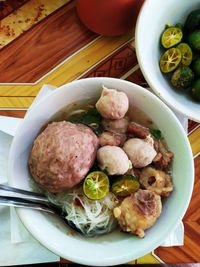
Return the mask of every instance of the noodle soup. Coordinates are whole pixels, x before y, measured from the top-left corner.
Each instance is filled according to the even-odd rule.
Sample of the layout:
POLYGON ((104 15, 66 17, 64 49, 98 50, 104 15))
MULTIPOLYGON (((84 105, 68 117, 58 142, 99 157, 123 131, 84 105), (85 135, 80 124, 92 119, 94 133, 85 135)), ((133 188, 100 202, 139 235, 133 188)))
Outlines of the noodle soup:
POLYGON ((29 169, 33 178, 41 187, 52 203, 61 207, 66 215, 66 219, 74 224, 77 230, 87 237, 109 233, 118 226, 121 230, 141 237, 145 237, 145 230, 155 224, 162 211, 162 200, 170 196, 173 189, 173 184, 170 170, 173 154, 167 147, 161 132, 144 112, 133 106, 129 106, 128 99, 125 93, 103 87, 100 99, 81 101, 66 106, 52 117, 35 141, 29 159, 29 169))

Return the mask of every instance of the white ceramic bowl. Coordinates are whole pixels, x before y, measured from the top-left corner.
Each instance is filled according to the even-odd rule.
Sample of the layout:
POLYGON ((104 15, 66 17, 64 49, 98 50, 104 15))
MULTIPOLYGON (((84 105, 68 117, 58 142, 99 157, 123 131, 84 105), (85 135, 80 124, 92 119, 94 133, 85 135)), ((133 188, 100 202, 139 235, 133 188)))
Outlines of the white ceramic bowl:
POLYGON ((188 14, 193 10, 200 7, 200 0, 176 0, 178 1, 170 0, 165 1, 155 0, 146 0, 141 10, 137 20, 135 36, 136 52, 139 64, 143 74, 146 80, 150 86, 161 99, 168 105, 175 110, 196 121, 200 122, 200 103, 195 102, 189 97, 179 92, 172 87, 166 77, 161 72, 159 66, 159 61, 161 53, 160 44, 160 37, 164 28, 167 23, 174 24, 180 22, 184 23, 188 14))
POLYGON ((154 226, 147 231, 144 239, 140 239, 134 236, 116 231, 109 234, 93 238, 86 238, 77 234, 72 236, 67 226, 55 216, 43 212, 18 208, 17 212, 23 223, 34 237, 45 246, 56 254, 62 257, 77 263, 96 266, 104 266, 121 264, 145 255, 160 245, 181 220, 188 206, 190 200, 193 187, 193 180, 194 174, 193 159, 190 146, 186 135, 182 127, 177 119, 170 109, 156 96, 139 86, 129 82, 117 79, 109 78, 91 78, 77 81, 67 84, 56 90, 51 94, 33 106, 27 114, 15 136, 11 148, 9 162, 9 184, 15 187, 26 189, 30 189, 29 182, 29 174, 27 166, 27 160, 34 140, 43 125, 58 111, 63 107, 75 101, 96 97, 100 96, 101 86, 104 85, 109 88, 114 88, 125 92, 128 96, 130 104, 140 108, 158 125, 169 147, 175 154, 172 168, 173 174, 173 180, 175 188, 173 193, 165 202, 161 216, 154 226))

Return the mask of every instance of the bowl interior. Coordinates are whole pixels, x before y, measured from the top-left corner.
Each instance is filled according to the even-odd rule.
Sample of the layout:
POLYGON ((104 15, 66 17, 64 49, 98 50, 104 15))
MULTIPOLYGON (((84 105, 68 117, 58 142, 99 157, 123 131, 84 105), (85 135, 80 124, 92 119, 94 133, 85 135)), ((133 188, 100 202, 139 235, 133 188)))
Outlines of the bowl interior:
POLYGON ((177 111, 196 121, 200 121, 200 104, 196 102, 191 98, 185 94, 178 92, 178 90, 173 89, 165 75, 160 71, 159 64, 160 54, 161 56, 160 37, 162 32, 166 24, 184 23, 188 14, 193 10, 199 8, 199 0, 186 0, 178 1, 170 0, 166 1, 152 0, 147 0, 143 6, 137 21, 135 37, 136 39, 136 50, 138 61, 144 76, 150 86, 163 101, 172 108, 177 111))
POLYGON ((30 177, 27 166, 27 162, 31 147, 34 140, 42 126, 58 111, 68 104, 76 101, 99 96, 101 91, 102 84, 109 88, 114 88, 125 92, 128 96, 131 105, 135 106, 143 110, 154 122, 162 132, 170 149, 175 155, 172 168, 173 174, 173 180, 175 189, 171 196, 167 199, 163 207, 162 215, 154 226, 146 232, 146 237, 142 239, 117 231, 111 233, 103 236, 92 238, 85 238, 77 234, 72 234, 71 230, 61 221, 57 218, 43 212, 21 209, 17 209, 18 214, 24 224, 36 239, 56 254, 62 257, 75 262, 88 265, 112 265, 121 264, 145 255, 161 244, 181 219, 185 212, 189 203, 193 187, 193 159, 189 143, 182 127, 176 117, 166 105, 154 95, 141 87, 129 82, 121 80, 109 78, 92 78, 77 81, 63 86, 33 106, 28 113, 20 126, 12 143, 9 160, 9 184, 13 186, 26 189, 30 189, 29 181, 30 177), (120 254, 115 252, 120 250, 120 254))

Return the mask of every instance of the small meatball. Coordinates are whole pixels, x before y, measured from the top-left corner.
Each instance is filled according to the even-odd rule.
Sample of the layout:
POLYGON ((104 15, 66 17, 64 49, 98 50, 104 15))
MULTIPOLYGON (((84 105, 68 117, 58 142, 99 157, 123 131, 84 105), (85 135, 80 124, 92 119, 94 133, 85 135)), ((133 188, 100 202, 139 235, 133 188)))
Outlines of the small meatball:
POLYGON ((153 162, 155 166, 156 167, 160 169, 164 169, 168 168, 173 158, 173 152, 169 151, 164 143, 160 140, 156 140, 154 144, 155 150, 157 151, 157 155, 154 159, 153 162))
POLYGON ((100 98, 98 101, 97 100, 96 107, 98 111, 102 116, 103 117, 107 119, 111 119, 116 120, 114 119, 119 119, 123 118, 128 110, 129 106, 129 103, 127 95, 123 92, 118 92, 117 90, 113 89, 107 89, 107 88, 103 86, 103 90, 100 98))
POLYGON ((102 170, 106 170, 110 175, 121 175, 127 172, 130 166, 130 162, 127 156, 123 150, 119 147, 115 146, 104 146, 97 150, 97 158, 99 166, 102 170))
POLYGON ((54 193, 61 192, 73 187, 81 181, 88 172, 94 162, 98 146, 98 138, 90 128, 82 124, 75 124, 65 121, 60 122, 54 122, 49 124, 37 137, 34 142, 29 159, 29 166, 30 172, 35 181, 39 183, 43 187, 49 191, 54 193))
POLYGON ((139 190, 130 196, 126 197, 122 202, 120 206, 114 208, 113 212, 116 219, 117 219, 120 226, 123 231, 131 233, 137 235, 141 238, 145 236, 144 230, 150 228, 156 221, 161 214, 162 206, 161 197, 153 192, 146 190, 139 190))
POLYGON ((146 167, 141 171, 139 179, 144 188, 154 192, 162 196, 169 196, 169 195, 173 190, 173 186, 171 176, 164 172, 165 171, 158 170, 154 168, 150 167, 146 167))
POLYGON ((150 133, 149 128, 147 128, 137 123, 133 122, 132 122, 130 123, 129 123, 127 128, 127 132, 132 134, 136 137, 143 139, 147 138, 148 135, 149 137, 150 133))
POLYGON ((104 146, 108 145, 113 146, 123 146, 124 143, 126 139, 126 135, 122 134, 117 134, 110 132, 103 132, 99 137, 99 142, 100 146, 104 146))
POLYGON ((126 117, 123 118, 118 120, 114 120, 104 119, 102 120, 102 124, 107 131, 115 133, 124 134, 126 133, 128 125, 129 121, 128 123, 128 118, 126 117))
POLYGON ((123 148, 135 168, 142 168, 150 164, 156 155, 157 153, 151 143, 144 141, 146 140, 135 138, 131 138, 125 142, 123 148))

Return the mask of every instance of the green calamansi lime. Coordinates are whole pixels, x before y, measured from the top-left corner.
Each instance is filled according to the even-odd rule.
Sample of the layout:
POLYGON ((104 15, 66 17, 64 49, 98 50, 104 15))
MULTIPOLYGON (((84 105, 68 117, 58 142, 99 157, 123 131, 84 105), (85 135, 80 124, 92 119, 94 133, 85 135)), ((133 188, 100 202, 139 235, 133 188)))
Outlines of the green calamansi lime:
POLYGON ((181 61, 181 53, 179 49, 175 48, 170 48, 161 56, 160 61, 160 68, 163 73, 167 73, 172 71, 176 69, 181 61))
POLYGON ((200 9, 196 9, 192 11, 191 11, 189 15, 187 16, 184 26, 184 32, 187 34, 192 32, 197 29, 199 29, 200 23, 200 9))
POLYGON ((192 70, 188 67, 186 66, 182 66, 178 68, 177 68, 173 74, 171 78, 171 82, 174 88, 179 89, 186 89, 190 87, 192 83, 194 78, 194 74, 192 70))
POLYGON ((101 199, 106 196, 109 191, 109 179, 107 175, 104 172, 100 171, 96 171, 89 173, 86 177, 83 183, 83 192, 86 196, 87 197, 92 200, 97 200, 101 199))
POLYGON ((200 79, 200 58, 198 57, 197 59, 193 61, 192 66, 192 70, 193 68, 194 74, 197 76, 195 77, 199 77, 200 79))
POLYGON ((195 60, 199 58, 198 52, 193 50, 192 53, 193 51, 193 57, 192 61, 194 62, 195 60))
POLYGON ((200 102, 200 79, 198 79, 194 81, 192 87, 191 93, 192 93, 193 98, 199 102, 200 102))
POLYGON ((140 183, 139 182, 134 176, 130 175, 124 175, 120 177, 112 184, 111 190, 116 196, 121 197, 125 197, 131 194, 132 193, 136 192, 140 187, 140 183))
POLYGON ((193 58, 193 54, 191 49, 189 45, 185 43, 180 43, 176 48, 180 50, 181 52, 181 65, 185 66, 189 66, 191 63, 193 58))
POLYGON ((188 43, 192 49, 197 50, 195 51, 200 51, 200 30, 196 30, 198 31, 195 31, 190 34, 189 33, 188 39, 188 43))
POLYGON ((183 35, 182 30, 180 28, 176 27, 170 27, 166 29, 163 33, 161 37, 161 43, 164 48, 170 48, 176 45, 181 42, 183 35))

